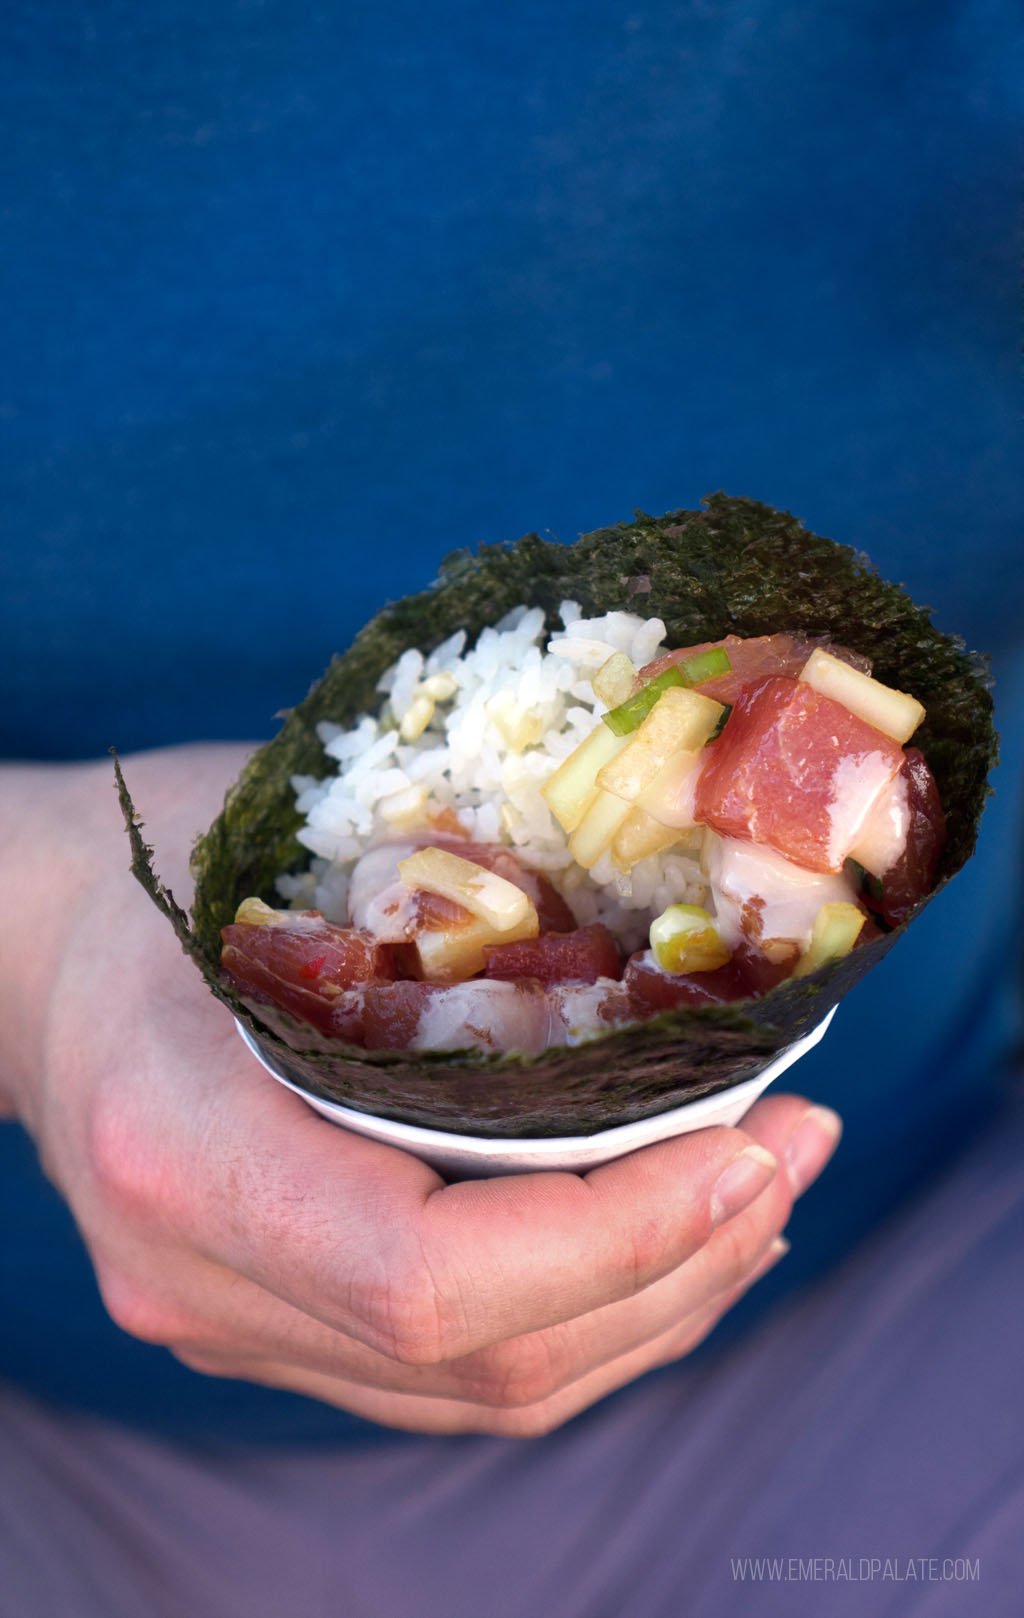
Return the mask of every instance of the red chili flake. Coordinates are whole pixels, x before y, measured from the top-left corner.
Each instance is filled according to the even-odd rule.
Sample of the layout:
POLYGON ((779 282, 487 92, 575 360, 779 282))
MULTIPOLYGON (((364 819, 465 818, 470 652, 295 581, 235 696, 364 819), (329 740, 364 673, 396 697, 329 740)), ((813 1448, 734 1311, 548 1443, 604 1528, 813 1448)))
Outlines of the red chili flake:
POLYGON ((324 954, 304 963, 299 970, 299 976, 308 979, 315 979, 322 970, 328 956, 324 954))

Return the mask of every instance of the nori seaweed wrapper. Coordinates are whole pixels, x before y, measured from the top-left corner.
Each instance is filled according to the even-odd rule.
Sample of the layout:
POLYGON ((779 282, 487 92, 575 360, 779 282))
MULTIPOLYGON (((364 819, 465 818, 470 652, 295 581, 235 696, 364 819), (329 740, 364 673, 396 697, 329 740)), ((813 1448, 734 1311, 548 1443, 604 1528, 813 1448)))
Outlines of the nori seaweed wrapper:
POLYGON ((333 1101, 417 1125, 501 1137, 587 1134, 665 1110, 752 1077, 782 1048, 811 1030, 895 943, 908 922, 806 978, 785 982, 758 1000, 685 1008, 619 1029, 575 1048, 558 1047, 538 1056, 370 1052, 333 1040, 269 1007, 256 1016, 220 974, 221 933, 242 899, 255 894, 274 904, 276 877, 306 867, 311 856, 295 839, 301 821, 290 785, 291 775, 330 773, 315 727, 323 719, 345 726, 380 707, 377 679, 412 645, 426 654, 461 626, 472 640, 519 602, 543 607, 553 630, 561 601, 574 598, 589 617, 619 608, 665 619, 668 646, 779 632, 828 637, 872 657, 876 678, 915 694, 928 714, 915 738, 936 777, 949 830, 933 896, 972 854, 997 750, 985 666, 957 640, 939 632, 900 587, 881 580, 863 555, 810 533, 793 517, 758 502, 716 494, 700 510, 645 516, 585 535, 571 548, 530 535, 515 543, 456 553, 445 560, 436 586, 383 608, 287 718, 279 734, 251 758, 218 818, 193 849, 196 889, 190 921, 159 882, 119 772, 119 788, 132 842, 132 869, 171 922, 210 987, 302 1086, 333 1101))

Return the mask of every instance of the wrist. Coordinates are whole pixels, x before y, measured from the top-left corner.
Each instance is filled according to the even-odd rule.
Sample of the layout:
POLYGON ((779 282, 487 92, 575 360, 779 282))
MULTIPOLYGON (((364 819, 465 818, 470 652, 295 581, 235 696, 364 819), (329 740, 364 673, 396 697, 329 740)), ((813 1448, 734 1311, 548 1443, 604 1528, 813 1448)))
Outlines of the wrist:
POLYGON ((0 1112, 25 1116, 33 1077, 40 1070, 51 989, 70 933, 95 879, 97 862, 95 843, 89 834, 100 765, 7 764, 0 768, 0 890, 4 897, 4 921, 0 933, 0 1112))
MULTIPOLYGON (((79 951, 94 952, 100 939, 111 948, 110 933, 123 925, 118 919, 148 910, 148 901, 129 873, 130 851, 115 790, 112 762, 105 759, 83 764, 16 764, 0 766, 0 891, 4 899, 4 918, 0 933, 0 1114, 17 1115, 37 1135, 36 1106, 47 1064, 49 1026, 63 971, 74 968, 79 951)), ((124 761, 128 783, 157 855, 158 869, 180 903, 187 904, 192 893, 187 861, 194 839, 213 819, 249 750, 241 745, 199 745, 142 753, 124 761)), ((111 963, 118 958, 115 938, 111 963)))

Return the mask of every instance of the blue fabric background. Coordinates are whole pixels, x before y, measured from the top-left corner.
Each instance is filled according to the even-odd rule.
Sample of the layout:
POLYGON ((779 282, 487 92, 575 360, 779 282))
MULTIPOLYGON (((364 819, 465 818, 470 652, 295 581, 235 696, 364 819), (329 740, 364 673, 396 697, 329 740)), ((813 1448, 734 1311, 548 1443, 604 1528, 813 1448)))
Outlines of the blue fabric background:
MULTIPOLYGON (((630 513, 692 504, 716 486, 788 506, 817 530, 861 547, 972 642, 996 651, 1008 692, 1019 691, 1021 482, 1014 419, 1016 376, 1014 203, 1021 69, 1013 6, 993 1, 822 6, 738 0, 642 3, 353 5, 35 0, 7 8, 8 133, 1 147, 7 247, 0 274, 9 338, 0 376, 3 510, 0 749, 8 755, 64 759, 197 737, 262 737, 381 601, 428 583, 445 551, 538 528, 564 539, 630 513)), ((981 857, 846 1007, 825 1049, 801 1068, 800 1084, 845 1111, 849 1135, 833 1174, 798 1213, 791 1277, 838 1254, 994 1106, 1013 1010, 1011 934, 1019 746, 1014 739, 981 857), (927 985, 928 1016, 906 1016, 927 985)), ((86 1264, 19 1134, 5 1130, 7 1220, 20 1230, 1 1277, 5 1372, 53 1395, 140 1421, 277 1436, 340 1432, 346 1424, 297 1399, 206 1382, 104 1325, 86 1264)))

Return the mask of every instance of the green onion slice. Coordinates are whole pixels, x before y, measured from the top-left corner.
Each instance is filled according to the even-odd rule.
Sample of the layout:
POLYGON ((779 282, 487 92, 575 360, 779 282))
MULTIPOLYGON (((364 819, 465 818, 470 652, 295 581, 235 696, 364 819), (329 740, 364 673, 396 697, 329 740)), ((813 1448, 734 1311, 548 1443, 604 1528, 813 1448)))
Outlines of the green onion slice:
POLYGON ((696 686, 718 676, 731 672, 731 661, 723 647, 713 647, 684 661, 680 667, 686 684, 696 686))
POLYGON ((648 682, 624 702, 602 716, 605 723, 615 735, 624 736, 633 732, 650 712, 664 691, 673 686, 685 686, 687 682, 677 667, 673 666, 648 682))
POLYGON ((714 741, 720 736, 731 714, 733 705, 729 704, 723 704, 723 710, 708 741, 714 741))
POLYGON ((884 902, 884 893, 882 880, 866 870, 864 866, 850 857, 846 862, 858 891, 865 896, 869 903, 879 906, 884 902))
MULTIPOLYGON (((625 736, 635 731, 652 709, 664 691, 672 686, 692 687, 731 670, 731 661, 722 647, 715 647, 686 660, 680 665, 674 665, 649 681, 624 702, 602 716, 606 725, 618 736, 625 736)), ((726 714, 720 722, 720 729, 731 710, 727 709, 726 714)))

